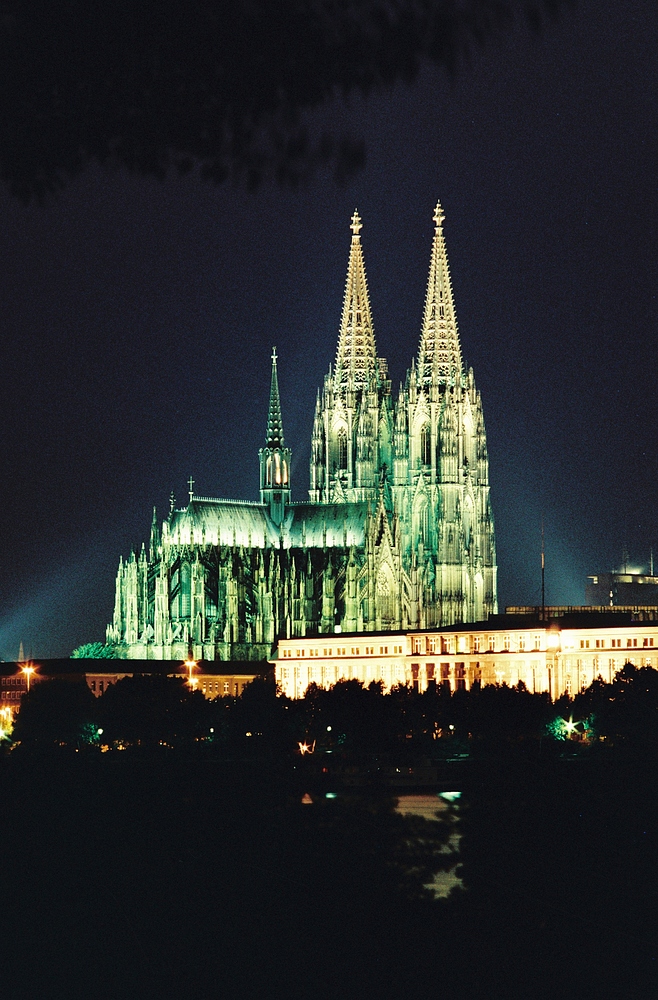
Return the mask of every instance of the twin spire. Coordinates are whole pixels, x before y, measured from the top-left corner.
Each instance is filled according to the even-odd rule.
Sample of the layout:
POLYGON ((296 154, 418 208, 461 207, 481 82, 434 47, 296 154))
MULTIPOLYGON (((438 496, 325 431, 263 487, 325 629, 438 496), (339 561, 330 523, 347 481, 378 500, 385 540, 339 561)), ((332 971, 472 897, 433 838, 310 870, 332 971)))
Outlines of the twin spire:
POLYGON ((439 385, 453 385, 462 375, 462 362, 455 310, 443 230, 444 213, 438 201, 433 217, 435 228, 418 359, 418 381, 420 386, 439 385))
MULTIPOLYGON (((418 359, 418 385, 426 387, 433 385, 452 385, 460 380, 463 369, 449 268, 443 232, 444 215, 440 202, 437 202, 433 218, 435 227, 418 359)), ((336 391, 341 393, 348 389, 357 391, 367 388, 372 377, 378 374, 378 362, 360 234, 363 225, 356 209, 351 221, 352 236, 336 361, 334 381, 336 391)))
MULTIPOLYGON (((369 390, 382 390, 387 381, 385 361, 377 356, 360 233, 363 225, 356 209, 351 220, 351 244, 333 384, 334 393, 346 403, 351 393, 360 394, 369 390)), ((463 368, 443 229, 444 213, 438 201, 433 216, 435 227, 419 350, 417 371, 412 370, 411 376, 420 390, 462 384, 463 368)), ((290 450, 285 448, 278 381, 276 348, 273 347, 270 395, 265 448, 260 450, 261 481, 261 503, 269 502, 274 523, 281 523, 286 501, 290 494, 290 450)), ((323 427, 318 396, 313 433, 314 463, 328 467, 329 456, 323 456, 323 427)), ((365 409, 359 421, 357 436, 369 440, 374 429, 365 430, 365 409)), ((341 452, 332 459, 339 469, 351 469, 348 459, 341 452)), ((324 488, 317 484, 311 488, 316 491, 324 488)))
POLYGON ((352 235, 345 292, 335 367, 335 386, 338 393, 350 389, 359 391, 368 387, 371 378, 376 373, 377 361, 374 334, 360 234, 362 224, 356 208, 351 223, 352 235))
MULTIPOLYGON (((443 230, 444 213, 438 201, 433 216, 435 227, 419 350, 417 378, 419 386, 451 385, 460 380, 463 370, 454 303, 443 230)), ((363 223, 356 209, 350 225, 352 235, 334 378, 336 391, 342 393, 348 389, 359 391, 368 388, 372 377, 378 375, 378 362, 360 234, 363 223)), ((268 414, 266 447, 272 450, 284 447, 284 439, 278 381, 276 348, 273 348, 269 410, 268 414)))

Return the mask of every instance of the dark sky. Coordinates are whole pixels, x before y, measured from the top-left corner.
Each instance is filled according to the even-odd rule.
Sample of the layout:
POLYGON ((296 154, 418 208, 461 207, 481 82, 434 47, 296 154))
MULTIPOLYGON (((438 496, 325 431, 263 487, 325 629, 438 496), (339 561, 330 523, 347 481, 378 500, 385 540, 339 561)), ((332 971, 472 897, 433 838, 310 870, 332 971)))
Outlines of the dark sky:
POLYGON ((265 432, 271 346, 277 344, 286 441, 293 449, 293 497, 302 500, 308 487, 308 455, 315 395, 335 351, 354 206, 358 206, 377 342, 397 386, 417 350, 436 199, 441 198, 462 346, 483 396, 497 537, 500 605, 539 602, 540 515, 546 526, 548 602, 582 603, 586 574, 619 565, 624 545, 636 566, 647 566, 652 544, 658 556, 656 389, 658 165, 656 64, 658 16, 654 3, 603 0, 568 11, 539 38, 520 28, 479 52, 454 81, 429 68, 413 86, 321 109, 310 120, 313 127, 345 129, 367 141, 367 167, 343 188, 323 174, 296 192, 265 185, 254 194, 232 186, 214 187, 193 176, 161 182, 91 167, 45 207, 25 206, 0 191, 2 340, 1 395, 3 544, 0 556, 0 657, 15 658, 20 640, 33 655, 67 655, 78 643, 101 639, 111 617, 117 558, 148 538, 152 504, 163 516, 172 487, 181 502, 191 473, 199 495, 257 498, 258 454, 265 432))

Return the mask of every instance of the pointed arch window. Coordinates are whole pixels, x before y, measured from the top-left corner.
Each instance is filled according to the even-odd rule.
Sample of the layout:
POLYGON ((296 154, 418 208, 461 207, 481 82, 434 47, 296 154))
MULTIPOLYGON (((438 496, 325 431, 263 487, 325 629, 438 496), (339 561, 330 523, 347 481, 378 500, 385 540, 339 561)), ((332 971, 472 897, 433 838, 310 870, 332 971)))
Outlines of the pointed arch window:
POLYGON ((376 587, 376 597, 377 617, 381 620, 382 624, 392 625, 395 620, 396 610, 396 604, 395 587, 390 569, 384 566, 378 577, 376 587))
POLYGON ((462 510, 462 521, 464 536, 464 543, 466 551, 470 551, 472 538, 473 522, 473 503, 470 495, 466 494, 462 510))
POLYGON ((420 440, 420 447, 421 463, 424 465, 431 465, 431 435, 429 425, 425 424, 421 429, 420 440))
POLYGON ((183 618, 189 618, 191 607, 191 575, 189 562, 182 562, 180 569, 180 595, 179 599, 180 615, 183 618))
POLYGON ((274 478, 276 486, 286 486, 288 481, 287 467, 287 463, 278 452, 275 452, 274 459, 274 463, 275 473, 274 478))
POLYGON ((418 498, 414 506, 414 531, 416 542, 422 542, 425 548, 428 548, 430 544, 430 510, 427 498, 423 496, 418 498))
POLYGON ((338 448, 338 470, 347 470, 348 465, 347 434, 345 430, 341 429, 338 434, 337 442, 338 448))
POLYGON ((426 502, 422 507, 421 511, 420 530, 420 534, 425 548, 429 547, 430 536, 429 504, 426 502))
POLYGON ((265 485, 269 487, 276 486, 288 486, 288 467, 286 459, 276 450, 273 455, 269 455, 266 462, 266 470, 265 485))

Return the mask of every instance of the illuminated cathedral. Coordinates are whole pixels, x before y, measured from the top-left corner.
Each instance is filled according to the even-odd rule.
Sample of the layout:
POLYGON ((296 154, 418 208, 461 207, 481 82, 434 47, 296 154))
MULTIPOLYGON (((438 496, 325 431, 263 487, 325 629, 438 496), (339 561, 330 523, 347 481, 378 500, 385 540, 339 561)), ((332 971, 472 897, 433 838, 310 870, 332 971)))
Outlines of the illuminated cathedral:
POLYGON ((308 500, 295 502, 291 496, 291 451, 285 444, 274 350, 265 446, 259 451, 260 501, 253 502, 196 496, 190 479, 188 504, 179 509, 172 500, 167 518, 159 525, 154 511, 149 547, 119 563, 113 620, 107 629, 107 642, 119 658, 236 660, 267 659, 279 639, 341 632, 352 633, 431 627, 483 620, 497 611, 495 547, 483 409, 472 371, 463 365, 443 230, 444 214, 437 204, 427 292, 417 356, 395 396, 385 360, 377 355, 360 232, 362 223, 356 211, 351 221, 351 243, 336 357, 318 393, 313 422, 308 500))

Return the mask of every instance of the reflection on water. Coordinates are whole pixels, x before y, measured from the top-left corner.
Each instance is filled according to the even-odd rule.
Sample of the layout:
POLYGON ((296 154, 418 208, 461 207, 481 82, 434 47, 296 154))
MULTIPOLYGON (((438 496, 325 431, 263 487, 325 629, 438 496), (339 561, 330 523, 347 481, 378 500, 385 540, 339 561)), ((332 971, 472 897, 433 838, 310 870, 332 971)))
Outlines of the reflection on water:
MULTIPOLYGON (((422 794, 400 795, 396 808, 398 814, 418 816, 431 821, 454 823, 459 809, 458 800, 461 796, 461 792, 445 792, 436 794, 422 794)), ((432 889, 436 898, 446 898, 452 889, 463 884, 454 872, 459 863, 458 859, 451 868, 437 872, 427 887, 432 889)), ((458 852, 460 836, 456 829, 451 834, 448 842, 442 850, 446 853, 458 852)))

